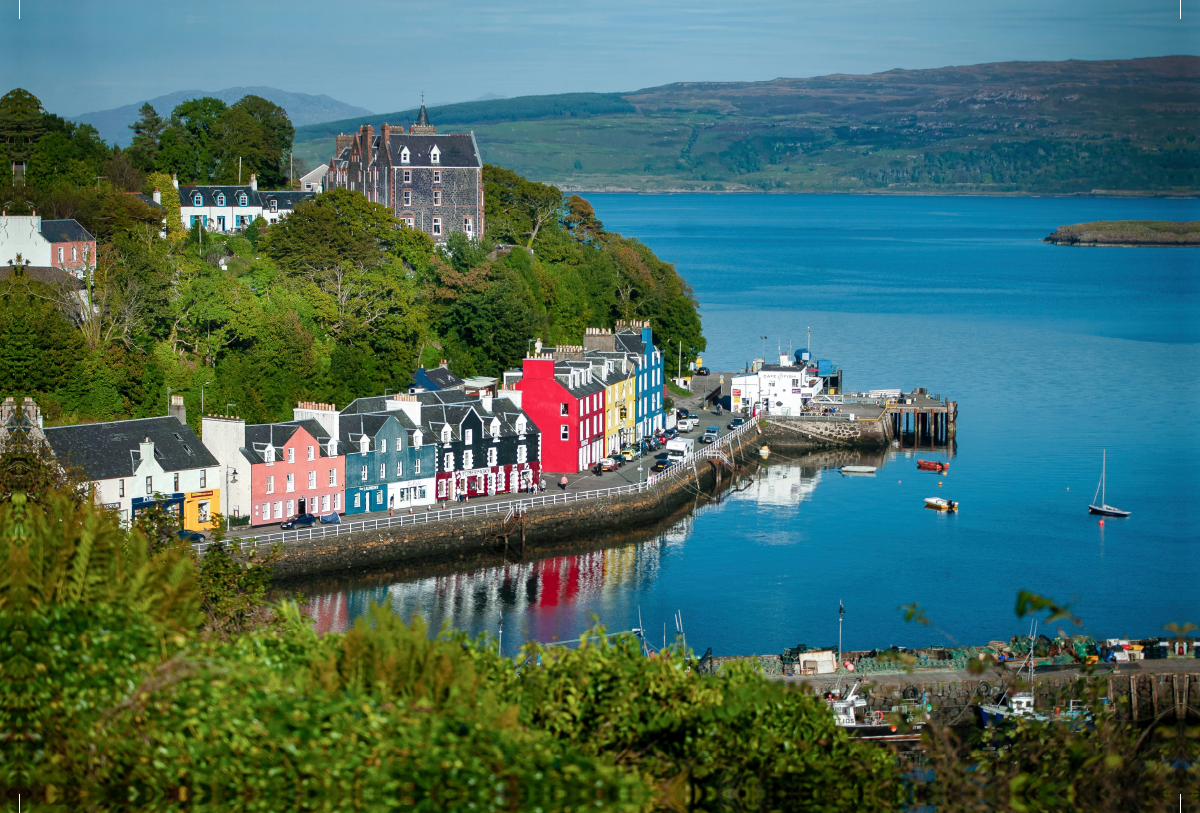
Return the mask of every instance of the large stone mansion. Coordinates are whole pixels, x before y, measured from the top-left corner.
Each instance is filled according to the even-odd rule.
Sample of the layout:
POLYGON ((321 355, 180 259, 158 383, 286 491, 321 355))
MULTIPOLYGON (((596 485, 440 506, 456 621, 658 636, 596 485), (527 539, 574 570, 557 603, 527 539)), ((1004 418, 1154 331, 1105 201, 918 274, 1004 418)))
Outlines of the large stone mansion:
POLYGON ((354 134, 338 134, 335 155, 331 160, 323 183, 326 189, 339 187, 362 192, 372 201, 386 205, 407 225, 430 234, 435 241, 443 242, 451 232, 460 231, 475 240, 484 234, 484 192, 481 158, 474 134, 437 134, 422 103, 417 121, 408 129, 383 123, 381 133, 376 134, 372 125, 364 125, 354 134))

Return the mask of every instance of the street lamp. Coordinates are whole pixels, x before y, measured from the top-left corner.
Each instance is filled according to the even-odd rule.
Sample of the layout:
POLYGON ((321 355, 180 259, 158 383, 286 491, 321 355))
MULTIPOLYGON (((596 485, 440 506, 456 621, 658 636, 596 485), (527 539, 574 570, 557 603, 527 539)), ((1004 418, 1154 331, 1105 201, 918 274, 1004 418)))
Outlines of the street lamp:
POLYGON ((226 416, 228 417, 232 415, 233 409, 237 404, 233 402, 227 402, 226 406, 227 408, 226 416))
POLYGON ((639 484, 643 483, 643 466, 639 463, 638 469, 639 475, 639 484))
POLYGON ((229 487, 230 483, 237 483, 237 470, 229 466, 226 466, 225 500, 226 508, 225 512, 227 525, 226 530, 227 535, 230 531, 230 521, 229 504, 230 498, 229 487))
POLYGON ((204 402, 205 404, 205 386, 211 385, 212 381, 207 381, 202 384, 201 393, 201 416, 205 415, 204 402))

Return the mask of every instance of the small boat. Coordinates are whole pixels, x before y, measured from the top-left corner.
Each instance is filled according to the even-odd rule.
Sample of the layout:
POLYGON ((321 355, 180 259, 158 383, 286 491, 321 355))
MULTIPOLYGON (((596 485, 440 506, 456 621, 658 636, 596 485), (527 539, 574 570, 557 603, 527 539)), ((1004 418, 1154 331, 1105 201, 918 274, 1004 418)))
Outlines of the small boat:
POLYGON ((918 460, 917 467, 919 470, 934 471, 939 473, 948 471, 949 466, 948 463, 941 461, 918 460))
POLYGON ((759 452, 762 459, 768 459, 770 455, 770 451, 769 447, 764 445, 760 448, 759 452))
POLYGON ((943 511, 956 512, 958 507, 957 502, 941 498, 933 497, 924 499, 925 506, 939 511, 943 511))
POLYGON ((873 466, 855 466, 845 466, 841 467, 840 471, 843 475, 850 474, 874 474, 877 470, 877 468, 873 466))
MULTIPOLYGON (((855 683, 846 696, 842 696, 840 686, 825 694, 826 701, 834 715, 836 725, 846 730, 850 736, 858 739, 885 742, 914 742, 919 740, 924 724, 924 720, 916 720, 914 714, 909 721, 910 725, 903 731, 898 725, 887 719, 882 711, 864 711, 864 721, 860 722, 857 713, 857 709, 866 709, 868 701, 858 695, 861 681, 855 683)), ((924 707, 920 710, 923 717, 924 707)))
POLYGON ((1131 512, 1116 508, 1107 504, 1105 492, 1106 480, 1106 449, 1102 461, 1102 474, 1093 502, 1089 507, 1089 513, 1105 516, 1118 517, 1126 517, 1130 516, 1131 512), (1097 496, 1100 502, 1097 505, 1097 496))
POLYGON ((320 522, 323 524, 340 524, 340 519, 339 515, 336 511, 325 515, 320 516, 320 522))

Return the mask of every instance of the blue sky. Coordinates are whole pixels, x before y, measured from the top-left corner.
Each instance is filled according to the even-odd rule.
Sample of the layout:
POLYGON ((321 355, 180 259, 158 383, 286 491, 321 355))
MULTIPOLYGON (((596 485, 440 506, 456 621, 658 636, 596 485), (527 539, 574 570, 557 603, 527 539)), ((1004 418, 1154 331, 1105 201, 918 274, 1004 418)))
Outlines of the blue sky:
POLYGON ((1184 0, 1180 22, 1178 0, 840 0, 828 2, 764 0, 750 5, 714 0, 589 0, 481 2, 391 0, 243 2, 225 0, 185 3, 169 0, 21 0, 21 21, 17 20, 18 0, 0 0, 0 93, 19 85, 36 94, 50 111, 69 116, 126 104, 182 89, 259 85, 330 96, 380 113, 414 106, 422 89, 429 104, 457 102, 494 92, 505 96, 578 91, 625 91, 679 81, 744 81, 1013 60, 1101 59, 1200 53, 1200 0, 1184 0))

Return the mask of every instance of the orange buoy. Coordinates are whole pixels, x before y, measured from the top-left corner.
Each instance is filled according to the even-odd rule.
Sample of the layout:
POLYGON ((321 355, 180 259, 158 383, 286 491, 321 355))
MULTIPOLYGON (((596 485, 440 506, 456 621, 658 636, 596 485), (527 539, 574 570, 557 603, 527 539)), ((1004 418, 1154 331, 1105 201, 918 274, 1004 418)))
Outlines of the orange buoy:
POLYGON ((1100 519, 1099 521, 1099 525, 1102 526, 1104 525, 1104 519, 1100 519))
POLYGON ((938 485, 940 487, 942 487, 943 483, 941 482, 939 482, 938 485))

